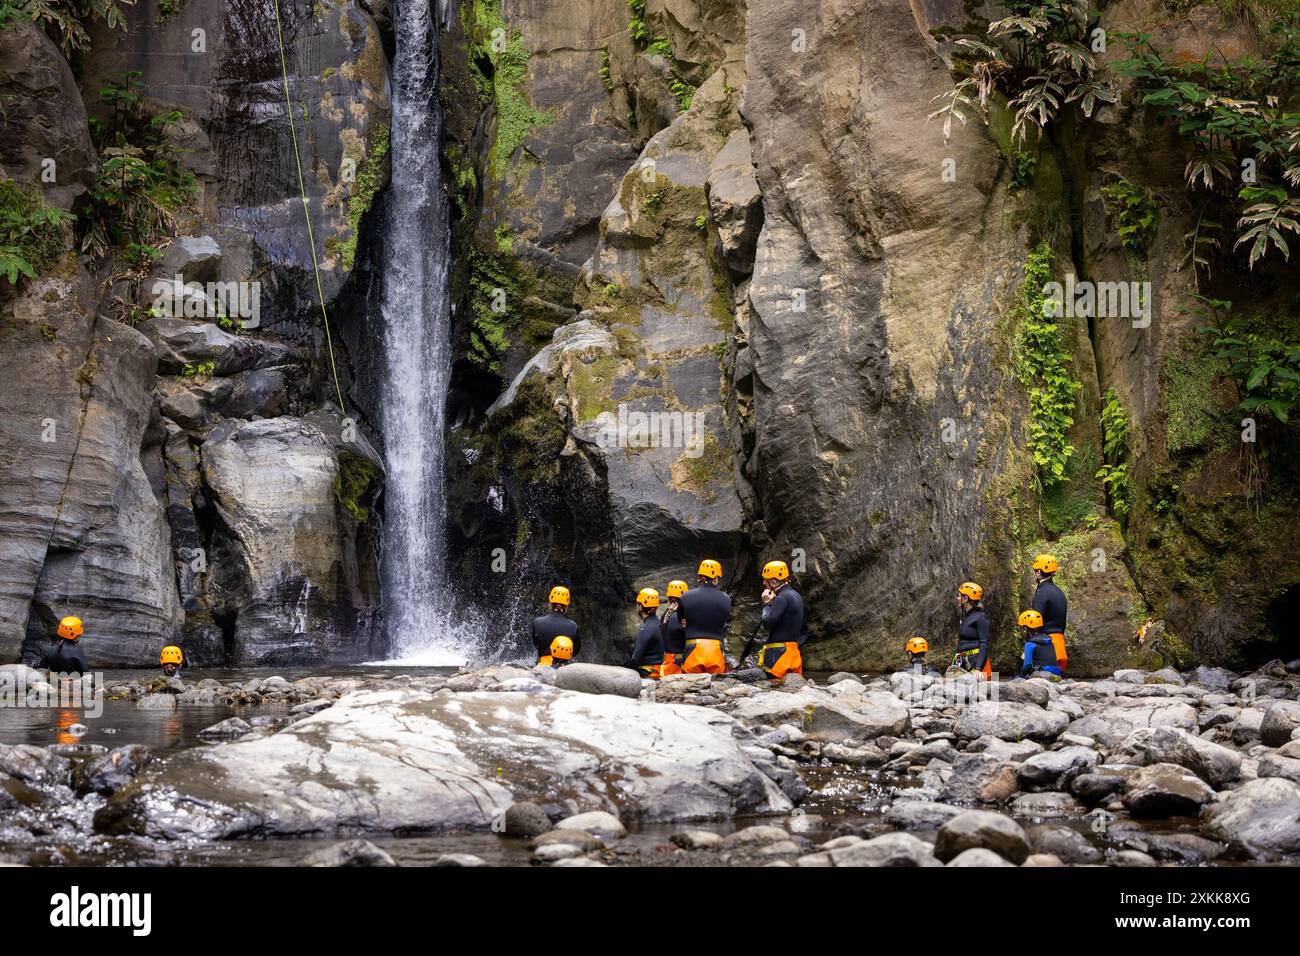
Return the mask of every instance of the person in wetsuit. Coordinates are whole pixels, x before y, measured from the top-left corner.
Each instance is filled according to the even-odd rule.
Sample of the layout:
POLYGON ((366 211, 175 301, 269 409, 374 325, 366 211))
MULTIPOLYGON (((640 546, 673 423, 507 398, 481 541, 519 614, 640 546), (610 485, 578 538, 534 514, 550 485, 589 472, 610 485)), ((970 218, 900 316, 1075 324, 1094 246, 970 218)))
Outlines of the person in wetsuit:
POLYGON ((662 665, 665 655, 660 623, 656 615, 660 598, 659 592, 651 588, 642 588, 638 594, 636 600, 640 625, 635 636, 633 650, 625 666, 638 671, 644 677, 659 679, 662 675, 662 665))
POLYGON ((572 644, 572 656, 576 656, 580 651, 579 626, 564 613, 569 609, 571 601, 569 588, 557 585, 551 589, 549 596, 550 613, 534 618, 532 625, 532 638, 538 657, 537 666, 551 666, 553 662, 552 657, 552 645, 555 639, 562 636, 569 638, 572 644))
POLYGON ((920 675, 943 676, 937 668, 927 664, 928 642, 924 637, 914 636, 906 642, 905 649, 908 659, 908 663, 904 671, 920 675))
POLYGON ((78 618, 70 616, 62 619, 57 630, 57 641, 43 656, 37 666, 54 674, 83 674, 90 670, 84 655, 78 643, 84 632, 83 622, 78 618))
POLYGON ((731 618, 731 602, 729 596, 717 587, 723 572, 720 563, 712 559, 704 559, 697 571, 700 586, 681 595, 677 613, 679 622, 685 632, 685 658, 681 668, 683 673, 725 673, 727 668, 724 650, 725 641, 731 618))
POLYGON ((1041 672, 1051 680, 1060 680, 1061 672, 1056 663, 1056 654, 1051 635, 1046 632, 1043 616, 1040 612, 1030 609, 1020 613, 1017 623, 1021 629, 1024 649, 1020 678, 1028 677, 1035 672, 1041 672))
POLYGON ((959 586, 957 601, 961 615, 956 652, 953 661, 953 666, 971 672, 980 673, 986 678, 991 678, 990 647, 990 632, 989 623, 982 604, 983 589, 978 583, 968 581, 959 586))
POLYGON ((804 602, 801 596, 789 583, 789 568, 784 561, 768 561, 761 571, 764 586, 762 624, 767 631, 767 640, 759 651, 759 665, 772 679, 779 679, 790 673, 802 675, 802 663, 801 648, 807 637, 804 602))
POLYGON ((685 631, 680 622, 677 614, 680 597, 689 590, 685 581, 673 580, 667 584, 667 607, 660 621, 661 634, 664 650, 664 658, 661 672, 663 676, 682 673, 681 666, 685 658, 685 631))
POLYGON ((1054 575, 1059 569, 1059 562, 1053 555, 1041 554, 1035 558, 1032 567, 1037 586, 1030 606, 1043 617, 1043 631, 1050 639, 1055 652, 1057 668, 1062 675, 1068 662, 1065 638, 1067 611, 1067 598, 1063 591, 1054 581, 1054 575))

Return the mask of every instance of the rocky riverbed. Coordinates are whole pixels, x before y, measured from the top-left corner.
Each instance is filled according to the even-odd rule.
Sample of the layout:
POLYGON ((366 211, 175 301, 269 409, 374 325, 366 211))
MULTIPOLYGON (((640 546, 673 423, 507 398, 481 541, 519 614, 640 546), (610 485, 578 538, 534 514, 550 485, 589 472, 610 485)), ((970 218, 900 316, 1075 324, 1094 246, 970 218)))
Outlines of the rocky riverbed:
POLYGON ((1188 672, 1120 670, 1104 681, 949 681, 910 673, 868 677, 845 673, 780 683, 695 674, 648 682, 623 669, 577 663, 559 671, 500 665, 450 674, 377 674, 109 680, 103 689, 107 707, 222 714, 189 745, 161 756, 140 745, 0 743, 0 860, 42 863, 121 858, 151 862, 224 862, 234 858, 319 865, 403 863, 593 865, 1131 865, 1300 861, 1300 664, 1275 661, 1248 675, 1207 667, 1188 672))

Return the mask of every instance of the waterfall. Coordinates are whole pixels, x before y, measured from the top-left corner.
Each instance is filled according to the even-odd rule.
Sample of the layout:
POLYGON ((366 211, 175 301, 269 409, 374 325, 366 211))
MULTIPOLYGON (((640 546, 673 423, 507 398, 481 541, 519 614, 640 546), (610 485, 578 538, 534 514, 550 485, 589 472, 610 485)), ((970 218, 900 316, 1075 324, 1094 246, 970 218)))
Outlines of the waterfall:
POLYGON ((396 49, 392 79, 391 178, 382 219, 380 307, 384 331, 383 352, 385 376, 381 399, 386 467, 383 586, 386 618, 392 656, 404 663, 459 664, 471 656, 472 642, 452 624, 446 578, 444 458, 445 406, 451 366, 447 279, 450 251, 448 208, 439 159, 443 118, 438 96, 437 20, 430 0, 399 0, 395 17, 396 49))

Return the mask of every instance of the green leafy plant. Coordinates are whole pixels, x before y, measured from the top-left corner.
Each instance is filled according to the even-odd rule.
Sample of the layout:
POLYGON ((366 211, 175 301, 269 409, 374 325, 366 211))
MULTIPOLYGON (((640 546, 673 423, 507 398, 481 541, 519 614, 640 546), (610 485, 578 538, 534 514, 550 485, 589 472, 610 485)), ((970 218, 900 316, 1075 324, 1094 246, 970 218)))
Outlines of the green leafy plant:
POLYGON ((1061 334, 1053 302, 1046 298, 1045 288, 1052 279, 1053 256, 1050 247, 1044 244, 1028 256, 1024 270, 1024 279, 1014 311, 1017 324, 1014 349, 1015 372, 1029 399, 1028 447, 1035 464, 1036 479, 1041 489, 1047 489, 1066 480, 1066 466, 1075 450, 1067 438, 1074 423, 1074 412, 1078 393, 1083 385, 1071 375, 1072 359, 1061 334))
POLYGON ((473 80, 481 105, 493 105, 496 116, 496 133, 490 151, 488 167, 496 178, 503 176, 512 158, 533 128, 550 122, 553 114, 535 109, 523 92, 530 54, 521 32, 510 29, 501 16, 495 0, 467 0, 462 7, 463 22, 471 39, 470 63, 473 80))
POLYGON ((144 85, 139 82, 140 72, 133 71, 101 88, 101 100, 113 109, 111 124, 96 123, 92 128, 100 158, 95 184, 90 191, 90 205, 82 220, 81 249, 95 257, 105 256, 114 247, 125 249, 131 265, 144 265, 144 250, 172 232, 178 213, 192 209, 197 187, 194 176, 181 166, 172 131, 182 117, 178 110, 155 115, 149 108, 144 85))
POLYGON ((42 271, 53 265, 64 252, 62 225, 72 220, 71 214, 57 208, 46 206, 38 194, 26 192, 11 179, 0 179, 0 276, 12 287, 17 285, 21 277, 34 278, 42 271))
POLYGON ((975 113, 987 124, 989 103, 996 93, 1004 97, 1013 116, 1012 143, 1018 146, 1026 141, 1032 128, 1039 135, 1068 111, 1076 110, 1089 119, 1100 103, 1115 103, 1119 93, 1113 85, 1099 77, 1098 66, 1090 48, 1090 12, 1087 0, 1011 0, 1003 4, 1010 16, 990 23, 982 38, 960 37, 955 42, 958 69, 966 74, 953 88, 931 100, 941 105, 929 117, 942 118, 945 141, 950 135, 954 118, 964 126, 969 114, 975 113))
POLYGON ((1036 173, 1039 161, 1036 154, 1017 151, 1011 158, 1011 176, 1008 185, 1008 189, 1013 192, 1023 189, 1032 181, 1036 173))
POLYGON ((134 0, 18 0, 14 5, 26 17, 42 28, 59 46, 65 56, 89 48, 90 40, 86 25, 97 18, 113 29, 125 30, 126 22, 122 7, 134 5, 134 0))
POLYGON ((645 20, 645 0, 627 0, 628 5, 631 15, 628 25, 628 33, 636 44, 643 45, 650 41, 650 32, 645 20))
POLYGON ((1094 476, 1101 481, 1115 514, 1122 518, 1127 514, 1130 506, 1130 496, 1128 466, 1128 420, 1126 412, 1115 390, 1110 387, 1104 396, 1101 411, 1104 463, 1094 476))
POLYGON ((1209 356, 1221 365, 1234 385, 1239 399, 1237 411, 1249 415, 1262 414, 1285 426, 1290 422, 1300 402, 1300 343, 1288 341, 1260 331, 1242 317, 1231 312, 1231 302, 1201 297, 1202 308, 1197 312, 1210 318, 1212 323, 1197 330, 1209 336, 1209 356))
POLYGON ((1121 243, 1131 260, 1138 262, 1145 261, 1149 248, 1155 237, 1159 218, 1159 208, 1148 190, 1121 179, 1112 184, 1102 187, 1101 192, 1117 225, 1121 243))
POLYGON ((182 377, 204 379, 210 378, 215 373, 215 360, 210 360, 198 363, 187 363, 183 366, 182 373, 182 377))
MULTIPOLYGON (((1273 54, 1263 59, 1248 57, 1226 62, 1217 48, 1200 60, 1188 61, 1156 47, 1150 34, 1120 34, 1130 53, 1116 68, 1134 79, 1143 104, 1154 110, 1157 118, 1172 124, 1190 149, 1184 173, 1187 190, 1201 202, 1198 223, 1235 217, 1234 251, 1245 246, 1248 268, 1252 269, 1272 251, 1289 260, 1288 234, 1300 237, 1300 117, 1294 96, 1300 91, 1300 8, 1280 4, 1269 30, 1277 39, 1273 54)), ((1184 237, 1191 250, 1183 263, 1208 272, 1212 255, 1219 247, 1218 239, 1198 229, 1184 237)))
POLYGON ((661 208, 667 191, 665 188, 658 188, 647 194, 642 200, 640 206, 640 214, 648 218, 652 218, 656 216, 661 208))

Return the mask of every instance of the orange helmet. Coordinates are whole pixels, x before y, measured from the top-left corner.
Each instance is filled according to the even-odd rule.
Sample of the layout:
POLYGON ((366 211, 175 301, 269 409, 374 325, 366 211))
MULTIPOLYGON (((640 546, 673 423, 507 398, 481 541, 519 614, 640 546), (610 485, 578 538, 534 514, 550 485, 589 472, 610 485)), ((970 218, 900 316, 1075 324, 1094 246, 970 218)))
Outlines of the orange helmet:
POLYGON ((679 580, 673 580, 668 583, 666 591, 667 595, 670 599, 679 597, 688 591, 688 586, 686 582, 679 580))
POLYGON ((790 572, 786 563, 778 560, 766 562, 762 570, 761 576, 764 580, 773 579, 781 581, 788 580, 790 572))
POLYGON ((551 656, 556 659, 561 660, 568 660, 572 659, 574 651, 572 639, 566 636, 557 636, 551 643, 550 648, 551 656))
POLYGON ((928 651, 928 643, 926 639, 918 636, 908 640, 905 648, 907 652, 912 654, 925 653, 928 651))
POLYGON ((699 576, 708 578, 716 582, 722 575, 722 569, 721 565, 718 561, 711 559, 704 559, 700 564, 697 572, 699 576))
POLYGON ((557 585, 552 588, 549 595, 549 603, 563 605, 567 607, 570 605, 570 593, 567 587, 557 585))
POLYGON ((74 642, 78 640, 84 632, 82 620, 74 616, 69 616, 63 618, 60 622, 57 631, 59 637, 74 642))
POLYGON ((176 646, 165 646, 160 653, 160 665, 174 664, 179 665, 183 665, 183 655, 181 649, 176 646))
POLYGON ((1026 610, 1021 612, 1018 618, 1018 625, 1023 627, 1034 628, 1041 628, 1044 624, 1044 619, 1041 613, 1036 610, 1026 610))
POLYGON ((1054 556, 1047 554, 1040 554, 1034 560, 1032 566, 1033 569, 1049 574, 1053 574, 1057 572, 1059 568, 1059 562, 1054 556))
POLYGON ((660 597, 659 593, 656 589, 648 588, 644 588, 639 591, 635 602, 641 607, 647 609, 653 609, 659 606, 660 597))
POLYGON ((982 600, 983 590, 979 584, 969 581, 961 584, 958 589, 959 593, 974 601, 978 601, 982 600))

